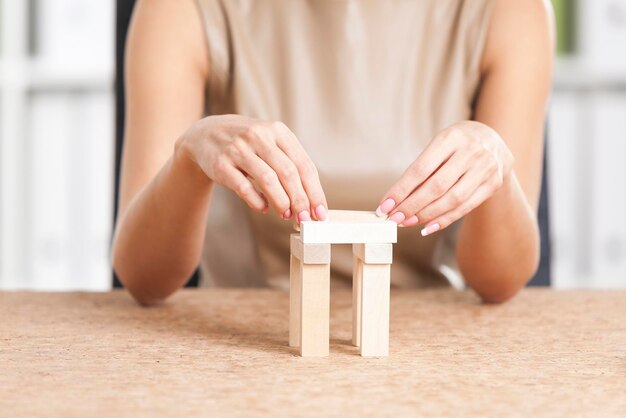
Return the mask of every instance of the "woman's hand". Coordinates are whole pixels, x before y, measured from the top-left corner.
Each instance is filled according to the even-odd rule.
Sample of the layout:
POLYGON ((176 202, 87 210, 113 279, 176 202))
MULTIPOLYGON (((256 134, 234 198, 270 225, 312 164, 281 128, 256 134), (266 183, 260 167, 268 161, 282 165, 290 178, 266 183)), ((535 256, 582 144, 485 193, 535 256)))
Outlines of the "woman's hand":
POLYGON ((233 191, 253 209, 266 213, 270 204, 282 219, 290 219, 295 212, 298 222, 314 219, 325 220, 327 216, 327 204, 319 179, 317 169, 293 133, 282 122, 270 122, 237 115, 221 115, 204 118, 191 127, 179 140, 176 148, 193 161, 211 180, 233 191))
POLYGON ((471 211, 493 195, 496 190, 502 186, 505 177, 512 171, 513 156, 504 142, 494 130, 482 123, 471 121, 464 121, 447 128, 436 136, 422 153, 385 195, 376 211, 379 216, 389 215, 387 217, 402 226, 424 225, 421 234, 425 236, 447 227, 471 211))

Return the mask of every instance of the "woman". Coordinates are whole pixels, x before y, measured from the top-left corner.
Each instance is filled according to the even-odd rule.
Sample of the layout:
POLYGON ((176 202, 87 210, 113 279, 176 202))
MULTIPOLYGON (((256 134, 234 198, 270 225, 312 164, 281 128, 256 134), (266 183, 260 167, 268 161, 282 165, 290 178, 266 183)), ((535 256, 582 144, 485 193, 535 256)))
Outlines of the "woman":
MULTIPOLYGON (((539 260, 539 239, 536 215, 541 176, 543 126, 553 61, 553 30, 549 2, 538 0, 362 0, 141 0, 136 7, 129 36, 126 75, 128 101, 118 224, 113 246, 113 266, 123 283, 141 304, 157 303, 181 287, 200 262, 205 285, 255 285, 284 282, 288 272, 288 238, 293 222, 325 220, 328 208, 374 210, 399 224, 399 242, 394 248, 392 283, 397 286, 433 286, 453 280, 456 272, 487 302, 502 302, 513 296, 532 277, 539 260)), ((352 274, 349 247, 333 251, 333 276, 340 278, 352 274)))

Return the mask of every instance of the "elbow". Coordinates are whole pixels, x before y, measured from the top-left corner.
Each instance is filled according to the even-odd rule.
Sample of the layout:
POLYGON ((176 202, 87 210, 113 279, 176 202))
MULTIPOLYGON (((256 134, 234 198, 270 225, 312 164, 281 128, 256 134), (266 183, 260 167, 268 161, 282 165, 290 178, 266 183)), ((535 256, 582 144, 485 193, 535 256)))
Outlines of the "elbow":
POLYGON ((133 298, 140 306, 145 307, 151 307, 156 306, 161 304, 166 299, 153 299, 141 296, 139 294, 130 292, 133 297, 133 298))
POLYGON ((525 285, 528 280, 524 280, 509 278, 507 280, 495 283, 489 286, 478 286, 474 287, 474 290, 485 304, 502 304, 514 298, 525 285))
POLYGON ((155 263, 148 259, 144 260, 137 260, 132 256, 125 253, 114 248, 111 261, 113 270, 119 279, 123 286, 130 294, 137 303, 143 306, 154 306, 162 303, 184 285, 195 269, 195 265, 192 269, 185 265, 184 269, 178 268, 170 268, 166 265, 155 263))
POLYGON ((458 258, 460 270, 466 282, 478 295, 485 304, 500 304, 511 300, 535 275, 538 269, 540 260, 540 245, 538 229, 534 239, 528 241, 525 246, 513 248, 508 251, 477 260, 477 257, 462 257, 458 258))
POLYGON ((165 301, 168 295, 163 296, 157 295, 151 295, 147 288, 141 285, 141 280, 133 277, 125 273, 114 265, 113 266, 113 271, 123 286, 137 303, 142 306, 147 307, 158 305, 165 301))
POLYGON ((136 289, 130 288, 125 286, 130 294, 137 303, 141 306, 145 307, 149 307, 156 306, 162 304, 166 300, 167 296, 159 297, 161 296, 152 296, 145 293, 136 289))
POLYGON ((509 271, 501 271, 486 281, 483 276, 482 280, 474 279, 476 280, 467 279, 468 282, 484 303, 489 304, 501 304, 510 300, 519 293, 536 274, 539 264, 540 255, 537 251, 534 255, 530 256, 522 263, 518 263, 509 271))
POLYGON ((124 263, 120 262, 119 255, 117 258, 114 250, 111 262, 113 271, 125 289, 139 305, 146 307, 154 306, 162 303, 172 292, 165 294, 153 294, 154 292, 149 285, 149 281, 139 275, 135 272, 131 271, 124 267, 124 263))
POLYGON ((501 304, 506 302, 513 298, 519 291, 522 288, 520 287, 508 289, 502 288, 483 290, 475 290, 481 299, 484 304, 501 304))
POLYGON ((140 280, 131 278, 127 275, 121 274, 114 268, 115 273, 125 289, 126 289, 135 301, 140 305, 146 307, 156 306, 164 302, 170 294, 162 295, 157 295, 153 294, 146 287, 139 284, 140 280))

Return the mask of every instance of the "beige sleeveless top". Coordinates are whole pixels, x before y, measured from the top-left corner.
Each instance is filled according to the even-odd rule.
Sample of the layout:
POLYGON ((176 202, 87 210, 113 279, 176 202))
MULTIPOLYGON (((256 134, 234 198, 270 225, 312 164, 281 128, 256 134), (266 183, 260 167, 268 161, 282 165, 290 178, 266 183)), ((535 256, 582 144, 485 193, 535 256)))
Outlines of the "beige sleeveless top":
MULTIPOLYGON (((205 27, 210 63, 206 105, 207 114, 234 113, 262 119, 283 121, 296 135, 318 168, 330 209, 374 210, 385 192, 414 160, 437 132, 456 122, 472 118, 473 104, 480 81, 479 68, 489 22, 492 0, 196 0, 205 27)), ((266 215, 254 213, 230 191, 216 187, 211 203, 201 268, 203 285, 238 286, 287 285, 289 265, 289 234, 293 232, 292 222, 279 219, 272 211, 266 215)), ((399 228, 392 270, 392 286, 438 286, 459 280, 454 257, 456 226, 423 239, 418 228, 399 228)), ((333 246, 331 269, 335 282, 350 281, 352 265, 351 246, 333 246)))

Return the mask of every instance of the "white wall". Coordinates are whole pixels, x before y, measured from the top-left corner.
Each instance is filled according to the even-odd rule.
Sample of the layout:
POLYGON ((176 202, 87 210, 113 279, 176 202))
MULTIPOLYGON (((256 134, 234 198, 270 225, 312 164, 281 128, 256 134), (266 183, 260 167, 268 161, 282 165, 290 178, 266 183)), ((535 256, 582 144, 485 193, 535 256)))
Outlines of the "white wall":
POLYGON ((549 120, 549 150, 550 210, 553 240, 553 282, 556 287, 575 287, 626 288, 626 88, 621 93, 608 89, 583 89, 573 87, 560 89, 554 93, 549 120))
POLYGON ((574 55, 560 59, 557 68, 549 121, 550 185, 551 190, 550 205, 553 230, 553 274, 555 287, 626 288, 626 0, 578 0, 578 52, 574 55))
POLYGON ((29 1, 0 0, 2 10, 0 64, 0 244, 0 288, 53 290, 72 289, 100 290, 110 288, 111 276, 108 260, 112 210, 113 160, 113 116, 112 83, 114 28, 114 1, 66 0, 37 0, 38 10, 28 10, 29 1))

